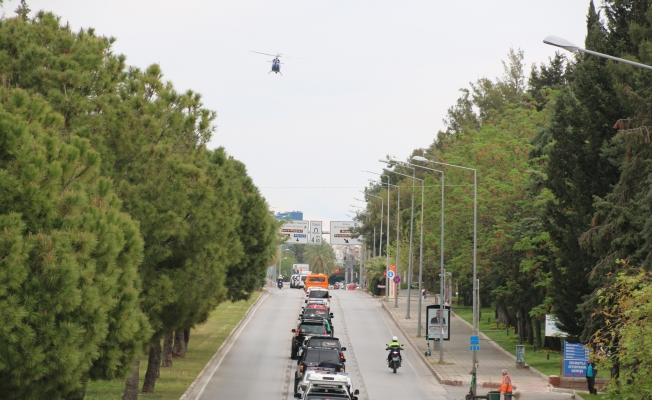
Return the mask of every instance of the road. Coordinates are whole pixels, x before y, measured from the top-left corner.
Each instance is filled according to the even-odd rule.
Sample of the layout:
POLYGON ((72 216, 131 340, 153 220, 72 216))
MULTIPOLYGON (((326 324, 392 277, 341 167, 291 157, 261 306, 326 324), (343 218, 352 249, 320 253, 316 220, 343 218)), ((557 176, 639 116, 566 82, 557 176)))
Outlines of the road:
MULTIPOLYGON (((295 327, 299 310, 303 302, 303 291, 291 289, 271 289, 271 293, 255 310, 239 332, 214 371, 209 373, 207 383, 200 385, 201 399, 211 400, 242 399, 279 399, 284 400, 293 399, 292 385, 296 362, 289 359, 290 351, 291 329, 295 327)), ((347 369, 353 381, 354 388, 360 388, 359 400, 436 399, 447 400, 460 399, 468 388, 441 386, 409 346, 403 354, 404 364, 395 375, 386 365, 385 345, 395 334, 401 343, 407 343, 387 314, 380 307, 378 300, 358 291, 336 291, 332 292, 331 310, 335 317, 333 322, 336 335, 347 348, 347 369)))

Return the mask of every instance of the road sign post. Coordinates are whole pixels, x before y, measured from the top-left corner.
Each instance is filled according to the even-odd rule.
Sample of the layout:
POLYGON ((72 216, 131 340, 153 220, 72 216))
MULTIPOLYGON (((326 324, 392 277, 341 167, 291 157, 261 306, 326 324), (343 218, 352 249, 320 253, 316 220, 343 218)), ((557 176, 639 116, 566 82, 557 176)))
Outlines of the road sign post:
POLYGON ((362 244, 358 238, 352 238, 350 230, 361 226, 361 222, 351 221, 331 221, 330 226, 330 245, 360 245, 362 244))
POLYGON ((310 221, 310 237, 309 244, 317 245, 321 245, 322 241, 322 221, 310 221))

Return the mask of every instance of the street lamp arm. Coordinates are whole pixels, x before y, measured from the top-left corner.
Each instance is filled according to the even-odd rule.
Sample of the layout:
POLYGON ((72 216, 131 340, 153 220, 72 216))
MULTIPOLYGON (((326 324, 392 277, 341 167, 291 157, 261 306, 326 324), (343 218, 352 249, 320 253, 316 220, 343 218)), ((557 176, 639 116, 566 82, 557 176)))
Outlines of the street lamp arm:
POLYGON ((568 41, 562 38, 554 36, 548 36, 542 41, 546 44, 562 48, 571 52, 576 53, 577 51, 592 55, 627 64, 641 68, 652 70, 652 66, 608 55, 579 47, 568 41))
POLYGON ((417 180, 422 182, 425 180, 418 178, 414 177, 404 174, 390 170, 386 169, 383 169, 387 172, 392 173, 406 177, 417 180))
POLYGON ((449 166, 462 169, 473 171, 476 171, 476 169, 467 167, 460 166, 452 164, 449 164, 441 162, 430 160, 420 156, 415 156, 411 158, 413 159, 412 160, 420 161, 421 162, 425 162, 442 165, 449 166))

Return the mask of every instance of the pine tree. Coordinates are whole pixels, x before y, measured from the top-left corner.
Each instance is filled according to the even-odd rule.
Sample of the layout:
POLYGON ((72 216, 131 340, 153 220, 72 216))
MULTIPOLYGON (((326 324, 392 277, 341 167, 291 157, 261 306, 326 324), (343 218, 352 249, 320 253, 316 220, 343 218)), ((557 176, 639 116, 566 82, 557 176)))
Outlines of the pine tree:
MULTIPOLYGON (((553 311, 558 319, 560 329, 575 337, 580 336, 587 321, 578 309, 584 297, 593 291, 587 279, 597 259, 581 250, 578 239, 589 227, 595 210, 593 204, 594 196, 604 196, 618 180, 618 171, 605 154, 615 133, 612 126, 624 114, 614 87, 613 79, 606 65, 606 61, 595 56, 580 55, 571 77, 571 84, 563 92, 557 101, 551 123, 550 133, 554 143, 549 146, 549 156, 545 171, 547 177, 546 186, 554 196, 554 201, 549 201, 546 212, 547 222, 546 228, 557 250, 557 262, 552 265, 552 291, 553 311)), ((587 19, 587 29, 586 48, 605 53, 611 52, 605 30, 599 20, 599 16, 591 2, 587 19)))
POLYGON ((136 223, 120 211, 121 203, 113 192, 111 181, 98 176, 100 158, 87 141, 73 136, 65 144, 57 135, 64 120, 43 101, 20 90, 3 89, 1 93, 0 120, 0 230, 0 246, 3 256, 0 260, 0 301, 5 305, 0 312, 0 387, 4 397, 10 399, 68 398, 83 397, 85 384, 92 374, 101 372, 103 376, 114 376, 132 360, 149 336, 147 320, 138 307, 139 282, 137 268, 142 259, 143 244, 136 223))

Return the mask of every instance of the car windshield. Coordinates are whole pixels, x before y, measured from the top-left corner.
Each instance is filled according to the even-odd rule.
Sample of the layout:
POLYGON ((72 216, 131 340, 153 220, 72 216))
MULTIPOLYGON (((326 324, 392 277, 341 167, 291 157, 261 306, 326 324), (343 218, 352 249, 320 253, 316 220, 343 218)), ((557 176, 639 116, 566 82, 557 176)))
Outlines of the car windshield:
POLYGON ((306 318, 315 317, 328 317, 328 314, 326 309, 309 309, 304 312, 303 316, 306 318))
POLYGON ((319 347, 340 347, 339 342, 338 340, 329 339, 317 338, 313 338, 308 342, 308 346, 319 347))
POLYGON ((307 349, 306 355, 304 359, 305 362, 314 363, 327 363, 340 364, 340 357, 338 351, 329 350, 311 349, 307 349))
POLYGON ((328 297, 328 291, 322 290, 318 290, 316 291, 314 290, 310 292, 309 296, 310 298, 327 299, 328 297))
POLYGON ((300 327, 300 331, 303 333, 321 334, 323 333, 325 329, 323 325, 324 324, 301 324, 300 327))

